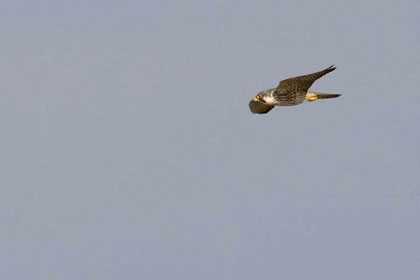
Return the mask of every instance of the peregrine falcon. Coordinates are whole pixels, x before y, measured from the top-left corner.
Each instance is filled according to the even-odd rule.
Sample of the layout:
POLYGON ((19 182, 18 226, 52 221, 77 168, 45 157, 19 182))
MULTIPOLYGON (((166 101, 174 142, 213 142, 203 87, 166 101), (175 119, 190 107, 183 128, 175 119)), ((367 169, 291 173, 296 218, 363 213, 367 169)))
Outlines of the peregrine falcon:
POLYGON ((250 101, 249 106, 252 113, 257 114, 265 114, 267 113, 276 106, 291 106, 300 104, 306 101, 314 101, 318 99, 335 98, 340 96, 342 94, 331 94, 308 91, 312 84, 318 79, 328 73, 337 69, 332 65, 324 70, 310 74, 291 78, 280 81, 278 87, 261 91, 250 101))

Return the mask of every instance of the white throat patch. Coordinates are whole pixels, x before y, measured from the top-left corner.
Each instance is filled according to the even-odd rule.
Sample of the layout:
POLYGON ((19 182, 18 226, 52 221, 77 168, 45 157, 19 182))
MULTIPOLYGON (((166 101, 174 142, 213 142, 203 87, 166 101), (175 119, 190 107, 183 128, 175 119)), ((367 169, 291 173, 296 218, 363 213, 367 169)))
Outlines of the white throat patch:
POLYGON ((266 103, 270 105, 274 105, 278 103, 271 95, 266 95, 268 96, 264 96, 263 98, 266 103))

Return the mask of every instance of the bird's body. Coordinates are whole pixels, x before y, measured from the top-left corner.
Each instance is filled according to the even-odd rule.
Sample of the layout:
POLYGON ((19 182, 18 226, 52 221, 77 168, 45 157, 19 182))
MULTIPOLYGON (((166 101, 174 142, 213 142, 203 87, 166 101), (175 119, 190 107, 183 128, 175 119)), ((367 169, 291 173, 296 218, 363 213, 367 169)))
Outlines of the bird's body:
POLYGON ((336 69, 335 67, 331 66, 330 67, 322 71, 307 75, 287 79, 280 82, 278 87, 261 91, 256 95, 254 99, 250 101, 249 105, 251 112, 259 114, 264 114, 269 112, 275 106, 292 106, 300 104, 306 101, 314 101, 318 99, 334 98, 340 96, 340 94, 328 94, 309 91, 310 86, 318 79, 324 75, 336 69))

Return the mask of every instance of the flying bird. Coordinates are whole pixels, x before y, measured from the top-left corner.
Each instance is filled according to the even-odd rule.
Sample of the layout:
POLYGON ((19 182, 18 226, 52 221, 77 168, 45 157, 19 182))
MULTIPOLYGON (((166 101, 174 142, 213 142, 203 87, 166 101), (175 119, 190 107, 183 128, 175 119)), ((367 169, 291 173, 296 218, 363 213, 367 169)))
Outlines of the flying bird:
POLYGON ((308 91, 311 86, 316 80, 330 72, 334 71, 337 68, 333 65, 323 70, 310 74, 291 78, 280 81, 278 87, 261 91, 250 101, 249 106, 252 113, 257 114, 265 114, 267 113, 276 106, 291 106, 300 104, 306 101, 314 101, 318 99, 336 98, 342 94, 332 94, 313 92, 315 91, 308 91))

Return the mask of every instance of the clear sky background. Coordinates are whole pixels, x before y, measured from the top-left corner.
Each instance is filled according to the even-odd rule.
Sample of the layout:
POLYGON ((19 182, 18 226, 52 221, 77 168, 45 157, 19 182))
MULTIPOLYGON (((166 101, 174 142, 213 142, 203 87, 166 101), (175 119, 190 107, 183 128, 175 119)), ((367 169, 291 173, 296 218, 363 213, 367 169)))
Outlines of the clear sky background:
POLYGON ((391 1, 105 1, 40 1, 4 1, 0 13, 0 279, 274 279, 390 279, 418 280, 420 276, 420 6, 419 0, 391 1), (340 98, 275 109, 266 115, 252 115, 247 103, 260 90, 277 86, 281 79, 321 70, 332 64, 339 68, 313 84, 312 90, 343 94, 340 98))

